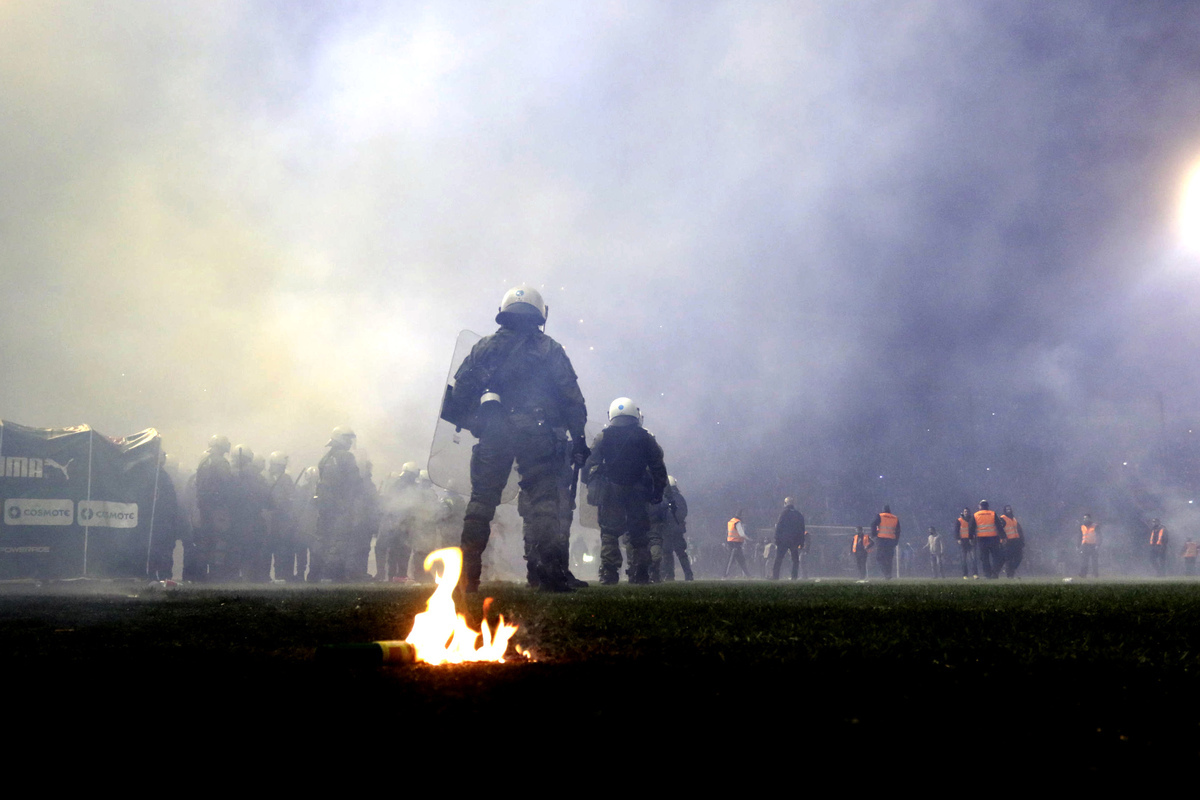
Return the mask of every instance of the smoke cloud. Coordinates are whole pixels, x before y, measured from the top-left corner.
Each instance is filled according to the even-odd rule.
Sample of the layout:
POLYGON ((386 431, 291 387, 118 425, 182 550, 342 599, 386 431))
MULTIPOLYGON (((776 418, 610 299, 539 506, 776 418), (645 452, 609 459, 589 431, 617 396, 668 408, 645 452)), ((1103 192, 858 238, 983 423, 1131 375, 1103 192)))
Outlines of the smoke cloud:
POLYGON ((1055 533, 1084 511, 1132 518, 1186 512, 1200 461, 1188 433, 1197 417, 1197 258, 1180 251, 1173 219, 1185 175, 1200 155, 1200 10, 1184 4, 1060 3, 660 4, 617 2, 542 4, 8 3, 0 6, 0 267, 8 303, 0 321, 0 414, 24 425, 90 424, 114 436, 153 426, 187 467, 212 432, 312 464, 333 425, 349 424, 384 469, 426 455, 457 331, 489 332, 500 295, 518 281, 541 286, 552 310, 547 331, 567 347, 596 421, 618 394, 637 399, 690 499, 699 530, 746 506, 769 525, 784 494, 795 494, 813 523, 864 524, 885 500, 923 525, 948 523, 964 504, 1013 502, 1033 533, 1055 533))

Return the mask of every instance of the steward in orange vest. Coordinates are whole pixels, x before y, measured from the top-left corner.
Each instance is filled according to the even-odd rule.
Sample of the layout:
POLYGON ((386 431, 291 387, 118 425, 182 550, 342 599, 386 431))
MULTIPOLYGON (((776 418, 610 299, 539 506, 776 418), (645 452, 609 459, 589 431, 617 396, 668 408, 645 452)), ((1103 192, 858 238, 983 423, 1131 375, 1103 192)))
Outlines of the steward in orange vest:
POLYGON ((876 563, 886 579, 891 579, 893 575, 895 553, 900 533, 900 524, 897 516, 891 513, 890 506, 885 504, 883 511, 877 515, 872 525, 872 537, 875 543, 876 563))
POLYGON ((988 501, 982 500, 979 504, 979 510, 973 515, 975 524, 975 538, 982 570, 985 577, 992 579, 998 578, 1003 565, 1003 557, 1000 544, 1004 536, 1003 522, 994 511, 990 510, 988 501))
POLYGON ((740 517, 736 516, 729 520, 727 524, 727 542, 740 544, 748 540, 744 533, 744 527, 742 526, 740 517))
POLYGON ((1158 577, 1165 577, 1167 568, 1167 558, 1169 538, 1159 519, 1155 518, 1151 520, 1149 541, 1150 559, 1158 577))
POLYGON ((1011 505, 1006 505, 1001 520, 1005 537, 1002 549, 1002 555, 1005 572, 1008 578, 1012 579, 1023 558, 1023 552, 1025 544, 1024 532, 1012 509, 1011 505))
POLYGON ((1092 568, 1093 576, 1098 578, 1098 548, 1100 541, 1100 532, 1098 523, 1094 522, 1090 514, 1084 514, 1081 524, 1081 534, 1080 545, 1081 561, 1080 578, 1086 578, 1089 564, 1092 568))
POLYGON ((959 546, 962 560, 963 578, 967 579, 971 577, 978 578, 978 560, 975 542, 975 521, 973 516, 967 508, 963 508, 962 512, 952 525, 952 529, 956 531, 956 540, 959 546))
POLYGON ((745 513, 741 511, 727 522, 727 544, 730 549, 730 555, 724 575, 727 578, 732 567, 735 562, 739 565, 746 578, 751 578, 745 560, 743 550, 743 543, 748 541, 741 518, 745 513))

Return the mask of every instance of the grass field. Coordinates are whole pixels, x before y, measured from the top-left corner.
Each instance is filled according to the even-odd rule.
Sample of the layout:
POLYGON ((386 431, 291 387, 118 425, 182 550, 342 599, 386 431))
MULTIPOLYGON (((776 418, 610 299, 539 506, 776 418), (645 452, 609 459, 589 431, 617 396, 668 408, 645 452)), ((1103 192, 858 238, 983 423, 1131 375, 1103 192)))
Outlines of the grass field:
MULTIPOLYGON (((484 585, 497 611, 522 625, 517 638, 538 657, 535 663, 446 667, 333 668, 316 664, 315 651, 324 644, 403 638, 431 588, 385 586, 144 589, 140 584, 0 586, 0 637, 8 684, 45 698, 52 712, 142 715, 176 720, 227 709, 302 706, 315 720, 397 720, 426 729, 469 730, 504 720, 553 735, 602 738, 606 731, 666 730, 683 746, 705 747, 732 729, 753 743, 783 722, 803 747, 834 753, 859 746, 911 747, 915 757, 927 743, 1003 746, 1066 760, 1085 752, 1093 770, 1135 763, 1169 752, 1194 756, 1200 745, 1200 582, 914 583, 680 583, 651 587, 595 587, 570 595, 544 595, 506 584, 484 585)), ((467 613, 475 625, 481 612, 477 599, 467 613)))

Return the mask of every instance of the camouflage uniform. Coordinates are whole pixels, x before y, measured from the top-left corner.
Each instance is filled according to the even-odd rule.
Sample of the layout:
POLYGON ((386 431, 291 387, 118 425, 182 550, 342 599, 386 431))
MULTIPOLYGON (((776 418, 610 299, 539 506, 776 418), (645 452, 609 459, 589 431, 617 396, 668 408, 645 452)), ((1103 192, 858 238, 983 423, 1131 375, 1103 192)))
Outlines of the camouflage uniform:
POLYGON ((693 580, 693 574, 686 548, 686 519, 688 511, 686 500, 677 487, 668 486, 664 493, 663 502, 650 508, 651 528, 651 556, 653 561, 653 544, 655 539, 660 540, 662 547, 662 557, 659 571, 662 579, 671 581, 675 579, 674 561, 677 555, 686 580, 693 580))
POLYGON ((296 566, 299 559, 299 578, 304 578, 304 548, 300 540, 297 521, 298 506, 297 501, 298 489, 284 470, 268 477, 268 541, 273 562, 275 580, 297 580, 296 566))
POLYGON ((380 513, 379 496, 371 475, 371 462, 364 463, 361 491, 356 505, 351 546, 348 555, 347 577, 353 580, 366 580, 368 576, 368 568, 372 539, 378 534, 380 527, 380 513))
MULTIPOLYGON (((556 546, 560 552, 557 558, 569 568, 570 562, 570 529, 573 522, 576 505, 576 486, 578 477, 574 467, 572 445, 568 439, 565 429, 557 429, 555 433, 560 464, 559 485, 559 527, 556 539, 556 546)), ((535 588, 540 584, 536 568, 537 560, 528 552, 529 542, 534 541, 527 530, 525 530, 527 573, 527 583, 535 588)), ((568 571, 568 581, 575 581, 574 576, 568 571)), ((576 582, 576 586, 587 586, 581 582, 576 582)), ((528 528, 527 522, 523 528, 528 528)))
POLYGON ((660 504, 668 481, 662 452, 653 435, 640 426, 634 417, 616 417, 595 439, 584 472, 589 488, 589 501, 598 506, 598 519, 601 530, 600 577, 602 584, 617 583, 622 562, 619 541, 622 534, 628 534, 630 582, 649 583, 652 556, 649 529, 648 503, 660 504))
POLYGON ((236 577, 231 538, 233 494, 233 480, 230 466, 223 454, 208 451, 199 465, 195 477, 196 500, 199 513, 199 525, 195 533, 195 562, 194 569, 189 565, 190 579, 220 581, 236 577))
POLYGON ((240 575, 243 579, 254 582, 269 582, 270 556, 267 533, 266 511, 269 503, 269 487, 264 477, 248 464, 240 465, 234 476, 235 494, 236 498, 232 527, 233 578, 240 575))
POLYGON ((332 442, 329 450, 318 464, 319 481, 316 492, 318 523, 316 534, 320 571, 317 579, 345 580, 348 562, 351 555, 356 501, 363 486, 354 455, 341 443, 332 442))
POLYGON ((515 459, 520 482, 518 510, 525 522, 526 557, 533 560, 542 585, 565 585, 566 564, 560 541, 562 463, 555 429, 567 428, 575 441, 582 441, 586 409, 573 367, 562 346, 537 328, 503 326, 494 334, 479 340, 456 374, 452 401, 475 407, 486 390, 501 396, 495 408, 483 407, 471 428, 480 440, 473 448, 471 463, 471 495, 464 517, 461 540, 464 559, 464 589, 476 591, 482 570, 482 556, 490 537, 490 526, 515 459))

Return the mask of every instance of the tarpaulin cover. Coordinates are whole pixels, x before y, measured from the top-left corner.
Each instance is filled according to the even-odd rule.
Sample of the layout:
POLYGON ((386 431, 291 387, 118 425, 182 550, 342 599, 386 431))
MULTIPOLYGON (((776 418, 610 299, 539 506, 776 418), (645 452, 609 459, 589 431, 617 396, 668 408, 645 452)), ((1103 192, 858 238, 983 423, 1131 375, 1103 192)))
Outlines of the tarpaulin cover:
POLYGON ((0 420, 0 578, 140 577, 146 575, 153 536, 161 438, 153 428, 115 441, 85 426, 52 429, 34 428, 0 420))

